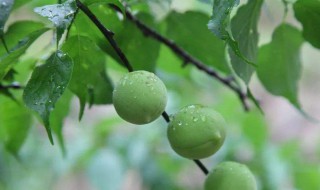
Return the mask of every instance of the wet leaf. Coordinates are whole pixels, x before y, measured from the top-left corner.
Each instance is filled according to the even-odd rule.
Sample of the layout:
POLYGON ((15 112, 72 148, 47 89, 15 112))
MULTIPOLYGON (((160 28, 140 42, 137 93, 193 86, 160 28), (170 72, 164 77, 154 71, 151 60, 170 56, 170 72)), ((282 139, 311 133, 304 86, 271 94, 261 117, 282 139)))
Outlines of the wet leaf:
POLYGON ((47 59, 46 63, 35 68, 32 74, 31 78, 28 82, 24 91, 23 98, 24 101, 27 106, 28 107, 38 113, 42 119, 45 127, 47 131, 50 141, 53 145, 53 140, 49 120, 50 116, 50 112, 54 110, 55 104, 63 94, 70 80, 72 74, 73 64, 72 59, 62 51, 58 50, 58 51, 54 53, 47 59))

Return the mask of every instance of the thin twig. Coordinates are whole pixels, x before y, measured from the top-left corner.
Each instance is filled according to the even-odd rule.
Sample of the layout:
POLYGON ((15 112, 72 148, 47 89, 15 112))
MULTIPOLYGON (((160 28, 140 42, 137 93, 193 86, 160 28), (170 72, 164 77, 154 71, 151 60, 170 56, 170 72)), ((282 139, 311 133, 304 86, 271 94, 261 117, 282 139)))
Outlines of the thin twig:
MULTIPOLYGON (((179 46, 173 41, 169 39, 168 39, 157 32, 153 29, 149 27, 136 18, 133 14, 126 10, 126 18, 133 22, 142 32, 144 34, 148 37, 151 37, 156 40, 164 44, 168 47, 178 56, 183 60, 184 65, 188 64, 189 63, 193 65, 202 71, 215 78, 235 92, 238 96, 242 103, 245 110, 248 111, 249 107, 246 101, 247 97, 247 95, 238 87, 232 84, 233 80, 234 82, 233 78, 227 77, 222 77, 218 72, 211 68, 207 66, 202 62, 189 54, 189 53, 179 46)), ((115 10, 119 11, 120 10, 111 5, 115 10)))
MULTIPOLYGON (((77 5, 91 20, 98 28, 108 40, 109 42, 115 50, 118 55, 127 68, 130 73, 131 71, 132 73, 133 69, 125 55, 121 50, 119 46, 118 46, 116 42, 113 38, 113 32, 112 32, 104 27, 101 23, 91 11, 84 5, 78 0, 76 0, 77 5)), ((201 170, 207 175, 208 173, 208 171, 202 163, 198 160, 194 160, 201 170)), ((170 120, 169 115, 164 111, 162 114, 163 117, 169 124, 170 120)))
POLYGON ((203 163, 198 160, 194 160, 194 161, 203 172, 204 174, 208 175, 209 171, 208 170, 203 164, 203 163))
POLYGON ((9 85, 4 85, 0 84, 0 90, 7 89, 23 89, 24 87, 17 83, 13 83, 9 85))
POLYGON ((85 13, 98 28, 109 42, 112 47, 116 52, 119 57, 129 72, 133 72, 133 68, 130 64, 128 60, 113 38, 114 33, 103 26, 103 25, 97 18, 89 9, 89 8, 80 2, 80 0, 76 0, 76 3, 78 7, 79 8, 85 13))

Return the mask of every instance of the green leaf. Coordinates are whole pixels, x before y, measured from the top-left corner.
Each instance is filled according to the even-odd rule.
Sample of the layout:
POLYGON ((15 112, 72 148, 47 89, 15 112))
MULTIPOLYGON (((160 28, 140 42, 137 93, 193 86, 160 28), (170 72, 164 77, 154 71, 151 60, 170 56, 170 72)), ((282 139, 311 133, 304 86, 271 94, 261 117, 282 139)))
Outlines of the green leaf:
POLYGON ((35 68, 32 74, 31 78, 26 86, 25 91, 24 89, 23 99, 25 103, 30 109, 35 111, 39 114, 43 121, 49 137, 51 143, 53 144, 53 140, 50 126, 49 121, 50 113, 54 108, 56 103, 63 93, 68 84, 71 77, 73 67, 73 63, 71 58, 60 50, 54 53, 47 59, 46 63, 35 68))
POLYGON ((41 35, 49 29, 46 28, 44 28, 37 31, 33 32, 28 36, 22 40, 13 48, 12 48, 10 53, 0 57, 0 82, 3 78, 9 71, 12 67, 26 51, 31 44, 41 35))
POLYGON ((259 66, 257 70, 258 77, 267 90, 274 95, 282 96, 286 98, 295 106, 300 109, 300 105, 297 97, 298 89, 298 82, 300 78, 301 71, 300 54, 300 48, 303 42, 302 36, 299 30, 292 26, 287 24, 282 24, 276 28, 273 34, 271 42, 261 47, 259 51, 258 60, 259 66))
POLYGON ((110 4, 116 6, 123 14, 125 17, 125 8, 119 0, 87 0, 83 1, 84 4, 89 5, 97 3, 98 4, 110 4))
POLYGON ((105 70, 105 54, 101 50, 90 38, 83 36, 71 36, 66 42, 63 46, 62 49, 69 54, 72 58, 74 62, 74 68, 72 77, 70 82, 69 89, 79 97, 80 103, 80 110, 79 119, 81 119, 85 107, 86 101, 91 100, 91 103, 100 104, 112 103, 112 94, 113 88, 110 81, 106 75, 105 70))
POLYGON ((306 40, 307 41, 315 47, 320 49, 320 1, 318 0, 297 0, 293 7, 294 9, 295 16, 299 22, 303 25, 303 35, 306 40))
MULTIPOLYGON (((29 21, 18 21, 10 25, 4 36, 8 49, 12 51, 13 48, 22 40, 32 33, 38 30, 45 28, 44 24, 40 23, 41 22, 29 21)), ((2 57, 7 54, 7 52, 4 48, 0 47, 0 57, 2 57)))
POLYGON ((55 109, 52 111, 50 119, 50 123, 52 130, 57 136, 59 144, 60 147, 63 154, 64 155, 66 155, 66 151, 64 143, 63 131, 62 130, 65 117, 68 115, 70 107, 72 97, 72 93, 70 91, 66 90, 57 102, 55 106, 55 109))
MULTIPOLYGON (((225 55, 225 47, 224 42, 213 36, 207 28, 206 24, 209 18, 208 16, 202 13, 198 12, 187 12, 183 14, 174 12, 172 12, 166 19, 167 27, 166 36, 170 39, 174 40, 177 44, 183 48, 189 53, 206 64, 212 66, 217 69, 221 71, 226 73, 230 73, 226 60, 225 55)), ((183 60, 180 62, 183 63, 183 60)))
POLYGON ((236 55, 246 63, 253 66, 256 66, 253 62, 249 61, 242 53, 240 50, 238 42, 233 39, 232 34, 230 30, 230 14, 233 8, 239 4, 239 0, 215 0, 213 4, 213 12, 210 20, 208 24, 208 28, 219 38, 225 41, 229 46, 234 53, 236 55))
POLYGON ((15 0, 1 0, 0 5, 0 37, 2 38, 4 30, 4 26, 8 18, 12 8, 14 1, 15 0))
POLYGON ((72 22, 74 14, 76 10, 76 6, 74 1, 70 0, 62 4, 46 5, 47 6, 37 7, 33 10, 40 15, 49 19, 57 29, 57 41, 59 41, 62 36, 63 32, 67 29, 71 22, 72 22))
MULTIPOLYGON (((250 0, 247 4, 239 8, 236 15, 232 18, 231 25, 232 33, 234 38, 238 43, 240 52, 247 58, 252 62, 256 62, 257 55, 258 49, 258 36, 257 25, 260 14, 262 2, 264 1, 260 0, 250 0)), ((229 54, 231 59, 231 63, 233 68, 239 77, 247 84, 248 84, 252 75, 255 70, 255 67, 251 65, 246 63, 245 61, 235 54, 233 50, 229 49, 229 54)))
POLYGON ((29 3, 31 1, 19 0, 14 0, 13 9, 12 7, 13 10, 17 9, 25 4, 29 3))
POLYGON ((219 38, 223 40, 227 40, 231 37, 230 36, 228 29, 229 24, 230 20, 230 14, 233 8, 239 4, 239 0, 215 0, 213 4, 213 10, 211 19, 208 24, 208 28, 219 38))
POLYGON ((2 139, 4 142, 6 149, 14 155, 17 156, 19 150, 23 144, 27 136, 29 129, 31 125, 32 119, 31 115, 25 107, 17 102, 3 96, 0 96, 0 124, 1 128, 0 130, 2 134, 2 139))

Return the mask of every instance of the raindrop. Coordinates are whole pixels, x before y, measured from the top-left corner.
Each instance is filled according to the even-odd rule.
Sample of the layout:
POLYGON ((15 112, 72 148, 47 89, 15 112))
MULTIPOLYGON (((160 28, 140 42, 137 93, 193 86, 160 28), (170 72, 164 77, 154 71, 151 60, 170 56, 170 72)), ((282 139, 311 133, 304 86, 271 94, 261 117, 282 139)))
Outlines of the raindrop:
POLYGON ((195 122, 199 121, 198 120, 198 118, 197 117, 193 117, 192 121, 193 120, 195 122))

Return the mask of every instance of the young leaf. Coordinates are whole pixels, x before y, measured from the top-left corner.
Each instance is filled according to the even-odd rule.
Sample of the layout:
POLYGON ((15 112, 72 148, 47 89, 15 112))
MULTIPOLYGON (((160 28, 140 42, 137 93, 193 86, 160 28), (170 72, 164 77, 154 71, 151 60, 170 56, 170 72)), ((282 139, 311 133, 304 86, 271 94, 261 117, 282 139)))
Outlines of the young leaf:
POLYGON ((0 3, 0 35, 1 39, 3 37, 4 27, 5 24, 8 18, 12 8, 14 1, 15 0, 1 0, 0 3))
POLYGON ((166 18, 167 26, 166 36, 171 39, 175 41, 178 45, 182 47, 189 53, 205 63, 225 73, 230 73, 226 60, 225 55, 225 47, 224 42, 213 36, 210 32, 206 27, 206 23, 209 18, 208 16, 202 13, 198 12, 187 12, 183 14, 174 12, 173 12, 166 18))
POLYGON ((232 34, 230 30, 230 14, 232 9, 239 4, 239 0, 215 0, 213 4, 213 12, 211 18, 211 19, 208 24, 208 28, 219 38, 223 40, 227 43, 234 53, 236 55, 246 63, 255 66, 255 64, 247 59, 242 53, 239 48, 239 45, 237 41, 236 41, 232 38, 232 34))
MULTIPOLYGON (((258 49, 258 36, 257 25, 260 14, 261 6, 263 2, 262 0, 250 0, 247 4, 239 8, 236 15, 232 18, 231 25, 232 32, 234 39, 238 42, 241 53, 252 62, 256 62, 257 55, 258 49)), ((234 70, 239 77, 247 84, 249 83, 251 77, 253 72, 255 71, 255 67, 247 63, 242 59, 237 56, 232 49, 228 50, 231 59, 231 63, 234 70)))
POLYGON ((80 109, 79 120, 82 117, 86 102, 89 98, 93 101, 91 103, 112 103, 112 94, 113 88, 109 80, 106 75, 105 70, 105 55, 96 44, 87 37, 83 36, 71 36, 66 42, 63 46, 62 49, 69 54, 72 58, 74 62, 74 68, 72 77, 70 82, 69 89, 77 95, 80 101, 80 109))
POLYGON ((44 29, 41 29, 31 33, 30 35, 23 39, 19 41, 19 42, 15 47, 11 49, 11 53, 5 55, 1 57, 0 58, 0 82, 3 78, 8 72, 12 67, 25 52, 32 43, 42 34, 48 30, 47 28, 42 28, 44 29))
POLYGON ((50 126, 49 121, 50 113, 54 108, 56 103, 63 93, 68 84, 71 77, 73 67, 73 63, 71 58, 60 50, 54 53, 47 59, 46 63, 35 68, 32 74, 31 78, 28 82, 24 91, 23 98, 26 105, 31 109, 37 112, 41 117, 43 121, 49 137, 51 143, 53 144, 53 140, 50 126))
POLYGON ((27 136, 30 126, 31 126, 32 118, 31 114, 28 112, 24 106, 19 104, 19 103, 8 98, 3 96, 0 96, 0 125, 4 134, 4 143, 6 147, 6 149, 14 155, 17 156, 17 154, 27 136))
POLYGON ((57 41, 59 41, 65 29, 67 29, 71 22, 73 18, 76 8, 75 2, 71 0, 69 0, 62 4, 47 5, 42 7, 38 7, 34 9, 34 12, 38 13, 40 15, 49 19, 54 25, 57 29, 57 41))
POLYGON ((282 24, 276 28, 273 34, 271 43, 265 45, 260 48, 258 56, 258 66, 257 73, 260 80, 267 90, 271 93, 275 95, 282 96, 286 98, 296 107, 300 110, 300 106, 297 95, 298 91, 298 81, 300 78, 301 71, 300 54, 300 48, 303 42, 302 36, 299 30, 292 26, 287 24, 282 24))
POLYGON ((315 47, 320 49, 320 1, 318 0, 299 0, 293 5, 295 16, 299 22, 300 21, 303 26, 303 35, 306 40, 307 41, 315 47))

